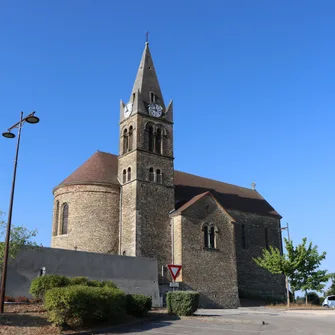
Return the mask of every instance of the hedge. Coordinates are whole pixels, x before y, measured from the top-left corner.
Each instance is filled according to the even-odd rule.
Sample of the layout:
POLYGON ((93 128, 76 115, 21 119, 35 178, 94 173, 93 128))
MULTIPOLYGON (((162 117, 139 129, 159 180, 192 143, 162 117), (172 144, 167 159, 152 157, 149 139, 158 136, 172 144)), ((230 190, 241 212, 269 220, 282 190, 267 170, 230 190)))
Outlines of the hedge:
POLYGON ((198 308, 199 302, 199 293, 192 291, 174 291, 167 293, 167 300, 166 298, 167 303, 168 313, 173 314, 180 316, 188 316, 193 315, 198 308))
POLYGON ((151 297, 146 296, 142 294, 128 294, 126 297, 126 309, 127 313, 133 316, 139 316, 139 317, 148 315, 147 314, 149 310, 150 312, 152 305, 152 301, 151 297))
POLYGON ((47 290, 58 287, 64 287, 76 285, 81 285, 95 287, 104 287, 117 288, 114 282, 110 281, 104 281, 90 280, 86 277, 72 277, 70 278, 65 276, 52 274, 50 275, 46 275, 33 279, 31 283, 30 289, 30 293, 36 298, 43 298, 47 290))
POLYGON ((36 298, 44 298, 44 296, 47 290, 57 287, 65 287, 69 285, 70 285, 70 280, 68 277, 64 276, 51 274, 52 275, 46 275, 33 279, 30 286, 30 293, 36 298))
POLYGON ((81 285, 76 285, 59 288, 54 288, 47 291, 45 295, 45 307, 48 313, 48 319, 55 325, 65 327, 65 326, 76 327, 87 325, 92 325, 104 321, 108 321, 115 324, 122 320, 126 313, 126 296, 121 290, 107 287, 92 287, 81 285))

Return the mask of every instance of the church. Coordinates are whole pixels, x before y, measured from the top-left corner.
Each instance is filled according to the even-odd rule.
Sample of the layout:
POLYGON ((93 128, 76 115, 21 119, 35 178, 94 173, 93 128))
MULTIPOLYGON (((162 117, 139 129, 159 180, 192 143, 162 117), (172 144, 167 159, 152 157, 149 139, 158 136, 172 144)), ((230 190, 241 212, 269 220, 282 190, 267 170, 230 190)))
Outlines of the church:
POLYGON ((119 155, 98 151, 53 189, 54 200, 51 248, 55 248, 111 254, 123 256, 156 258, 158 268, 158 281, 162 294, 169 289, 170 275, 167 269, 168 264, 182 265, 182 270, 176 281, 183 290, 198 290, 202 307, 237 308, 241 298, 264 298, 283 299, 285 295, 285 284, 283 276, 271 274, 256 265, 253 259, 261 254, 262 249, 272 246, 282 249, 280 215, 256 190, 254 186, 250 189, 175 170, 173 148, 173 102, 165 104, 156 73, 148 42, 146 42, 134 84, 128 101, 120 101, 119 155))

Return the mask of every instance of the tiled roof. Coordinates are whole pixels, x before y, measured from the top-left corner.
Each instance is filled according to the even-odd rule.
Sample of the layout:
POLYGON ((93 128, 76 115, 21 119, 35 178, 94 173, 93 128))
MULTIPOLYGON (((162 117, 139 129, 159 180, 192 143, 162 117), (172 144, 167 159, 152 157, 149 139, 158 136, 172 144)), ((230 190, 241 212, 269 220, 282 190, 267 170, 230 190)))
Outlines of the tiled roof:
MULTIPOLYGON (((179 171, 175 171, 174 176, 176 210, 193 198, 198 196, 208 191, 216 198, 225 209, 231 209, 271 216, 281 217, 267 201, 255 190, 250 189, 198 176, 179 171)), ((59 186, 71 184, 84 183, 104 183, 118 185, 117 176, 117 169, 118 161, 116 155, 98 151, 89 158, 89 159, 62 182, 59 186)))
POLYGON ((119 185, 117 178, 117 168, 118 164, 117 160, 117 156, 108 153, 97 151, 85 162, 71 174, 71 175, 61 182, 59 186, 64 185, 80 183, 102 183, 119 185))

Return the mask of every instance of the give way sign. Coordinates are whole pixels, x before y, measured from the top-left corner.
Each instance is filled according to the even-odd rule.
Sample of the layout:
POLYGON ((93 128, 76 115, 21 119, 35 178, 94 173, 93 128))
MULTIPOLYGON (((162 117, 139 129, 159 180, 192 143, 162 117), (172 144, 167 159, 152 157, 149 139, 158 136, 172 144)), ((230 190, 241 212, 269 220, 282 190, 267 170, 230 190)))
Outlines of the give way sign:
POLYGON ((170 272, 173 279, 173 281, 174 279, 175 281, 178 276, 182 267, 181 265, 177 265, 169 264, 168 267, 170 272))

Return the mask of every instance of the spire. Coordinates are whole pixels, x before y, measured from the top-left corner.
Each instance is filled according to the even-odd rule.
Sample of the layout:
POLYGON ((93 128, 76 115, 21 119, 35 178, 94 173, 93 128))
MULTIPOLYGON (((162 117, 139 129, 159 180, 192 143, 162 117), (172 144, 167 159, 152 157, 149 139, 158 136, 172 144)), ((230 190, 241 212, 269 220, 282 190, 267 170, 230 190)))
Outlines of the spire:
POLYGON ((149 94, 152 93, 155 95, 156 102, 159 102, 165 109, 163 98, 158 80, 152 58, 149 48, 149 44, 150 43, 146 42, 139 68, 137 74, 132 91, 132 97, 134 93, 136 94, 139 92, 141 99, 145 104, 150 102, 149 94))

